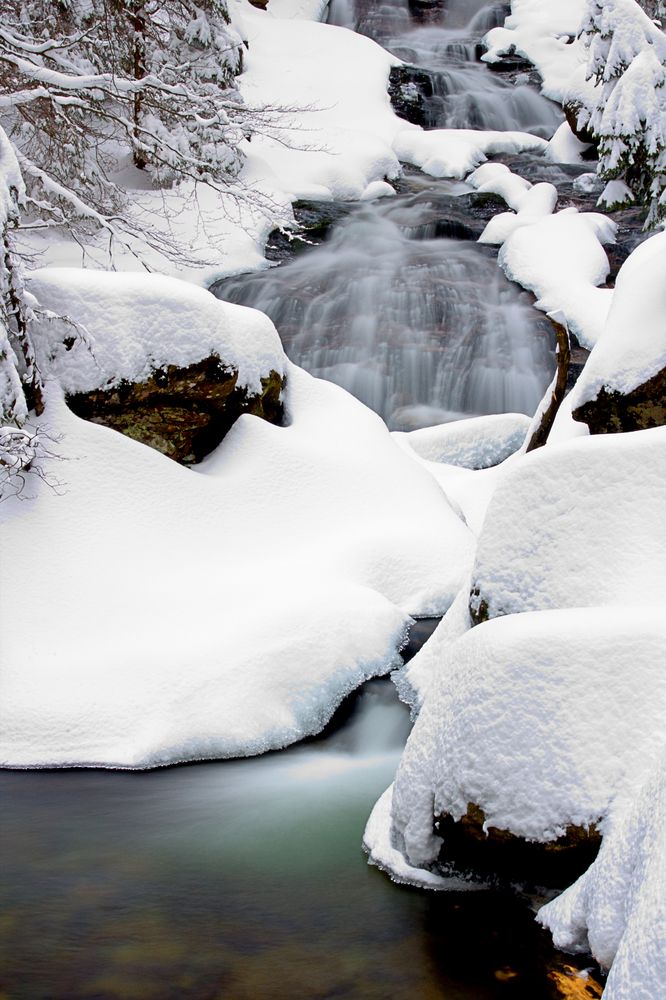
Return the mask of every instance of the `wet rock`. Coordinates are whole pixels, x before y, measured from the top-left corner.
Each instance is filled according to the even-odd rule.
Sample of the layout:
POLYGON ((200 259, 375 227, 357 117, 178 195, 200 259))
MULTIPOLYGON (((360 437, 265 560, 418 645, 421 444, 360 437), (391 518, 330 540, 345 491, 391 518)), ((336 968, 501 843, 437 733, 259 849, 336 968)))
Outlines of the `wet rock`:
POLYGON ((573 411, 573 419, 587 423, 591 434, 621 433, 661 426, 666 424, 666 368, 627 394, 615 391, 610 391, 603 387, 595 399, 587 402, 573 411))
POLYGON ((531 73, 533 67, 529 60, 516 54, 514 47, 513 51, 501 56, 497 61, 487 63, 488 68, 493 72, 498 73, 531 73))
POLYGON ((313 246, 324 242, 332 228, 358 207, 360 203, 321 202, 301 200, 294 203, 293 208, 296 225, 292 233, 276 230, 270 234, 265 251, 266 258, 272 262, 279 263, 289 260, 313 246))
POLYGON ((279 424, 283 414, 281 398, 283 379, 275 370, 262 380, 262 392, 254 395, 237 386, 238 372, 225 365, 219 357, 212 356, 186 367, 168 366, 154 371, 148 379, 137 383, 124 381, 112 388, 68 395, 67 402, 71 410, 82 418, 114 429, 159 451, 182 464, 192 464, 200 461, 218 445, 241 413, 249 413, 279 424))
POLYGON ((428 127, 430 120, 430 111, 429 102, 434 94, 432 76, 428 71, 418 67, 403 64, 398 66, 394 66, 390 69, 388 91, 393 109, 400 118, 423 127, 428 127))
POLYGON ((436 819, 435 830, 443 840, 439 863, 462 871, 471 871, 483 877, 555 887, 569 884, 585 871, 594 860, 601 844, 601 835, 595 823, 588 827, 570 825, 562 837, 547 843, 525 840, 507 831, 492 827, 484 831, 485 815, 483 809, 473 803, 469 803, 465 815, 457 822, 447 813, 436 819))

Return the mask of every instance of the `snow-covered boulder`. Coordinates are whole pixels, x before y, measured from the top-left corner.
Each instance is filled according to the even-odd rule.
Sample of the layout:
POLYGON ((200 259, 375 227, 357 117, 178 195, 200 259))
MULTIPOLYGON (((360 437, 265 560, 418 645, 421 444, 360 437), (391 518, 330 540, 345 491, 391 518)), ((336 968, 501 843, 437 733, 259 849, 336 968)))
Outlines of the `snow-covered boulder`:
POLYGON ((60 439, 45 472, 64 487, 50 492, 38 479, 22 501, 12 497, 0 506, 0 630, 2 634, 0 761, 9 766, 85 765, 143 767, 185 759, 254 754, 286 745, 322 729, 343 697, 366 679, 401 665, 398 653, 411 616, 442 615, 460 588, 472 555, 472 536, 430 474, 397 446, 382 421, 345 391, 288 364, 283 427, 243 414, 212 455, 194 469, 184 468, 139 443, 72 415, 52 386, 43 420, 60 439))
POLYGON ((154 275, 51 268, 31 272, 27 287, 39 304, 37 340, 42 342, 43 365, 65 390, 71 409, 82 417, 118 430, 184 463, 202 460, 220 441, 241 413, 251 413, 277 423, 282 419, 282 391, 286 360, 277 332, 268 318, 258 311, 221 302, 204 290, 180 280, 154 275))
POLYGON ((619 437, 584 437, 531 452, 507 471, 493 495, 480 537, 472 576, 471 609, 476 621, 527 611, 603 605, 640 606, 647 602, 666 602, 666 428, 657 428, 619 437))
MULTIPOLYGON (((514 837, 549 844, 556 853, 580 845, 589 850, 597 825, 607 814, 615 796, 630 788, 660 758, 666 743, 662 722, 666 708, 666 675, 662 666, 666 621, 657 609, 577 609, 535 612, 496 619, 469 630, 450 646, 432 683, 397 772, 392 803, 392 836, 411 866, 420 867, 435 863, 443 846, 443 859, 454 860, 461 841, 475 840, 478 850, 470 855, 477 860, 514 837), (467 829, 456 840, 453 822, 465 818, 467 829)), ((489 867, 498 870, 497 851, 489 867)))
POLYGON ((666 269, 666 233, 662 232, 645 241, 627 259, 619 272, 607 323, 600 341, 592 352, 572 393, 571 405, 574 418, 587 424, 592 434, 630 431, 666 424, 666 269))
POLYGON ((666 903, 663 890, 666 880, 666 759, 662 759, 632 801, 623 803, 609 825, 598 858, 573 886, 539 912, 538 920, 551 931, 556 945, 568 951, 590 951, 601 965, 610 970, 604 994, 605 1000, 627 1000, 631 998, 654 1000, 662 996, 666 973, 666 903))

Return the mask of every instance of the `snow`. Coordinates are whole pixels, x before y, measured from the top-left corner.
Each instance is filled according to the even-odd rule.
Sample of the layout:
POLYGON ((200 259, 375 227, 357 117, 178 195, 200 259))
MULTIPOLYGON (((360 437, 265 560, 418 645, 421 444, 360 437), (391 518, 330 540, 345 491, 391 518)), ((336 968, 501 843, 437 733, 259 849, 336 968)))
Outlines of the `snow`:
POLYGON ((545 312, 560 311, 570 330, 584 347, 592 348, 601 335, 611 303, 612 290, 595 287, 604 283, 609 273, 608 260, 602 244, 614 242, 616 226, 610 219, 598 213, 578 213, 575 208, 569 208, 517 229, 506 240, 499 253, 499 262, 508 277, 537 295, 537 307, 545 312))
POLYGON ((614 211, 622 207, 625 207, 634 202, 634 196, 627 184, 620 180, 614 180, 607 183, 597 202, 597 206, 607 211, 614 211))
POLYGON ((440 889, 454 890, 471 887, 469 883, 465 883, 462 879, 446 878, 424 869, 415 868, 407 863, 400 851, 393 846, 386 834, 389 827, 387 820, 390 815, 392 800, 392 786, 390 786, 379 799, 374 807, 364 832, 363 845, 369 856, 369 862, 389 873, 392 880, 435 890, 440 889))
POLYGON ((392 819, 395 838, 404 842, 406 860, 417 868, 434 861, 441 844, 432 833, 433 816, 445 812, 459 819, 472 801, 485 811, 486 824, 532 840, 549 841, 561 836, 569 824, 586 826, 606 815, 615 796, 633 787, 662 756, 666 739, 661 722, 666 705, 666 676, 661 668, 666 623, 655 608, 626 609, 594 608, 541 611, 495 619, 471 629, 452 645, 435 678, 407 745, 394 784, 392 819))
POLYGON ((479 238, 479 242, 488 244, 501 245, 508 239, 511 234, 521 227, 533 225, 545 217, 552 214, 556 206, 558 198, 558 192, 554 185, 547 183, 539 183, 530 188, 523 196, 520 201, 520 207, 516 213, 500 213, 492 218, 479 238))
POLYGON ((602 245, 615 242, 616 224, 600 213, 579 213, 574 207, 555 212, 558 197, 556 188, 550 183, 531 184, 511 171, 504 164, 485 164, 466 177, 466 182, 480 191, 495 193, 503 197, 513 211, 497 214, 490 220, 478 242, 502 246, 497 260, 507 276, 537 296, 536 307, 549 314, 558 313, 558 321, 566 325, 583 347, 592 348, 601 336, 613 296, 612 290, 597 287, 607 280, 610 265, 602 245))
POLYGON ((585 61, 586 55, 583 45, 576 39, 586 8, 586 0, 566 0, 555 4, 548 0, 511 0, 511 14, 506 20, 504 26, 492 29, 486 36, 485 40, 488 50, 482 58, 489 63, 498 61, 502 55, 515 53, 529 60, 538 70, 543 80, 542 91, 548 98, 563 102, 571 76, 585 61))
POLYGON ((585 161, 584 153, 590 148, 589 144, 581 142, 570 128, 569 124, 565 121, 560 125, 549 143, 545 154, 548 159, 558 163, 577 164, 585 161))
POLYGON ((50 369, 67 393, 86 391, 130 381, 142 381, 159 368, 169 365, 184 367, 213 355, 238 372, 237 384, 254 393, 262 391, 261 378, 274 371, 283 376, 287 360, 277 333, 270 319, 258 311, 220 301, 206 291, 189 283, 157 274, 104 272, 84 269, 47 268, 29 272, 26 285, 43 310, 67 320, 48 318, 39 325, 39 332, 56 358, 50 369), (86 339, 78 341, 70 351, 57 347, 79 328, 86 339))
POLYGON ((401 131, 394 140, 394 148, 400 160, 414 164, 432 176, 461 179, 490 156, 502 153, 541 152, 548 146, 546 140, 526 133, 515 131, 478 131, 462 129, 435 129, 427 131, 401 131))
POLYGON ((540 910, 538 920, 552 932, 556 946, 571 951, 591 951, 599 963, 610 970, 604 993, 605 1000, 654 1000, 662 994, 666 973, 666 907, 663 890, 666 880, 666 759, 662 759, 633 798, 616 808, 606 831, 598 858, 582 877, 559 897, 540 910))
POLYGON ((574 409, 597 396, 600 389, 605 385, 609 390, 627 394, 666 367, 666 330, 663 325, 666 308, 666 291, 664 281, 666 270, 666 233, 662 232, 651 237, 634 250, 619 271, 611 308, 602 338, 592 352, 578 381, 571 394, 571 404, 574 409))
POLYGON ((521 447, 531 423, 530 418, 523 414, 505 413, 454 421, 405 433, 395 431, 394 436, 397 440, 403 439, 409 448, 428 461, 464 467, 470 469, 484 469, 498 465, 521 447))
POLYGON ((512 464, 496 488, 479 539, 472 582, 488 605, 490 616, 559 607, 590 607, 596 605, 635 606, 666 601, 666 427, 620 435, 583 437, 531 452, 512 464))
POLYGON ((471 557, 471 536, 429 474, 397 447, 380 419, 342 390, 288 365, 286 399, 288 425, 280 428, 252 416, 241 417, 218 448, 197 471, 185 469, 156 452, 106 428, 79 420, 64 407, 53 384, 44 421, 57 437, 62 460, 47 467, 65 484, 61 496, 35 483, 36 499, 8 500, 2 505, 2 559, 0 586, 3 627, 3 732, 0 758, 7 766, 88 765, 140 767, 186 759, 253 754, 288 744, 322 728, 341 699, 365 679, 400 665, 396 654, 411 615, 442 614, 454 598, 471 557), (39 629, 34 628, 35 608, 39 608, 39 629))

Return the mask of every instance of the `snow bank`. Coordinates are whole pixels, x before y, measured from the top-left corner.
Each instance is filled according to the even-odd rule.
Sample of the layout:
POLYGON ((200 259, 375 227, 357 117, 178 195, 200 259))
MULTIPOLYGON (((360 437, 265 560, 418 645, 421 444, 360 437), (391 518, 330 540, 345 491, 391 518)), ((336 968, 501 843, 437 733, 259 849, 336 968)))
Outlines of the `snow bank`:
POLYGON ((498 261, 508 277, 537 295, 537 307, 545 312, 561 312, 570 330, 584 347, 592 348, 602 334, 610 306, 613 290, 597 288, 607 279, 610 267, 602 244, 614 242, 616 228, 614 223, 603 215, 595 213, 579 213, 573 207, 543 218, 530 225, 520 227, 510 235, 500 250, 498 261))
POLYGON ((1 505, 0 625, 3 637, 1 761, 8 766, 91 765, 138 767, 200 757, 253 754, 284 745, 321 729, 341 699, 364 679, 399 665, 396 653, 410 615, 442 614, 454 598, 471 557, 471 535, 428 473, 396 446, 381 420, 345 392, 288 365, 286 403, 289 425, 281 428, 244 415, 197 472, 180 467, 158 453, 112 431, 75 418, 57 397, 55 385, 44 420, 62 439, 57 446, 64 460, 47 466, 65 485, 62 497, 35 483, 41 495, 1 505))
POLYGON ((427 131, 404 131, 399 133, 394 141, 394 149, 401 160, 414 164, 433 177, 449 177, 462 179, 489 156, 502 153, 541 152, 547 148, 547 141, 527 133, 511 131, 504 132, 444 129, 435 129, 427 131))
POLYGON ((498 485, 490 503, 478 545, 472 579, 491 616, 543 609, 600 605, 635 606, 666 601, 666 427, 620 435, 583 437, 529 453, 511 466, 498 485))
POLYGON ((30 272, 25 285, 43 310, 67 319, 47 318, 40 324, 39 335, 46 340, 55 358, 49 369, 67 392, 87 391, 128 381, 143 381, 155 370, 168 365, 186 366, 216 354, 226 365, 238 370, 238 386, 245 386, 252 392, 262 392, 261 379, 274 370, 283 376, 287 359, 272 321, 256 310, 223 302, 204 290, 162 275, 140 273, 134 274, 72 269, 50 268, 30 272), (84 336, 67 352, 60 346, 64 338, 75 336, 78 329, 84 336))
POLYGON ((431 462, 443 463, 473 469, 484 469, 498 465, 521 447, 531 423, 530 418, 523 414, 506 413, 465 419, 408 432, 394 432, 394 438, 405 442, 419 456, 431 462))
POLYGON ((571 395, 571 404, 574 409, 597 396, 602 387, 625 394, 647 381, 666 367, 666 328, 664 322, 666 311, 666 233, 662 232, 651 237, 634 250, 619 271, 607 323, 601 339, 592 352, 571 395))
POLYGON ((666 740, 662 722, 666 708, 666 674, 662 668, 666 623, 657 608, 623 609, 600 608, 542 611, 494 619, 470 630, 454 643, 435 678, 407 745, 395 780, 392 806, 393 834, 411 865, 418 867, 434 861, 442 843, 433 834, 433 817, 444 812, 460 819, 471 801, 484 809, 487 824, 531 840, 550 841, 562 835, 569 824, 585 826, 605 816, 615 795, 631 787, 662 754, 666 740))
POLYGON ((536 306, 547 313, 557 313, 584 347, 591 348, 601 336, 614 292, 596 287, 605 282, 609 272, 609 262, 602 245, 615 242, 616 224, 599 213, 580 213, 573 207, 555 213, 558 195, 555 186, 547 183, 532 185, 502 164, 485 164, 466 177, 466 182, 480 191, 496 193, 506 200, 512 212, 499 213, 490 220, 478 242, 502 246, 497 260, 507 276, 538 296, 536 306))
POLYGON ((661 996, 666 978, 666 906, 663 889, 666 884, 666 760, 662 759, 633 801, 618 812, 606 833, 597 860, 573 886, 539 912, 538 920, 552 932, 556 946, 571 951, 591 951, 599 963, 610 970, 604 994, 605 1000, 625 1000, 629 997, 654 1000, 661 996))
POLYGON ((576 38, 586 10, 586 0, 564 0, 555 4, 550 0, 511 0, 511 14, 505 21, 504 26, 493 29, 484 37, 488 50, 481 59, 490 63, 498 61, 502 55, 515 53, 529 60, 538 70, 543 80, 542 91, 547 97, 560 102, 564 100, 571 76, 586 60, 586 52, 583 45, 576 38))

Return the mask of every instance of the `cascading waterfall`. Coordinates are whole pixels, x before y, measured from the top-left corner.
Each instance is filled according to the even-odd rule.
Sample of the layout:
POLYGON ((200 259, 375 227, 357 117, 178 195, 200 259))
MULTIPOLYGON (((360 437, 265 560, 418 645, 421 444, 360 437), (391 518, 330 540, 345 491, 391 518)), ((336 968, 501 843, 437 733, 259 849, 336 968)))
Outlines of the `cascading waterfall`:
POLYGON ((443 421, 459 415, 514 411, 533 412, 543 393, 550 367, 548 341, 535 333, 534 313, 523 294, 503 277, 494 260, 475 244, 447 239, 411 238, 428 234, 428 227, 419 225, 425 206, 406 197, 361 207, 338 226, 327 243, 278 268, 223 282, 222 297, 261 309, 274 320, 290 357, 314 374, 340 384, 381 415, 394 430, 443 421))
MULTIPOLYGON (((340 384, 381 415, 392 429, 409 429, 465 415, 513 411, 533 413, 550 379, 552 369, 551 342, 525 294, 505 280, 493 257, 475 243, 437 237, 436 228, 426 223, 429 191, 434 205, 444 192, 467 190, 446 181, 430 180, 394 198, 353 207, 325 243, 272 270, 221 281, 213 290, 222 298, 261 309, 274 320, 291 359, 314 374, 340 384)), ((561 112, 527 84, 511 85, 476 60, 481 34, 502 20, 506 8, 452 0, 445 8, 420 0, 404 0, 376 5, 364 0, 333 0, 330 20, 366 33, 430 78, 432 94, 425 103, 426 126, 530 131, 548 137, 561 121, 561 112)))

